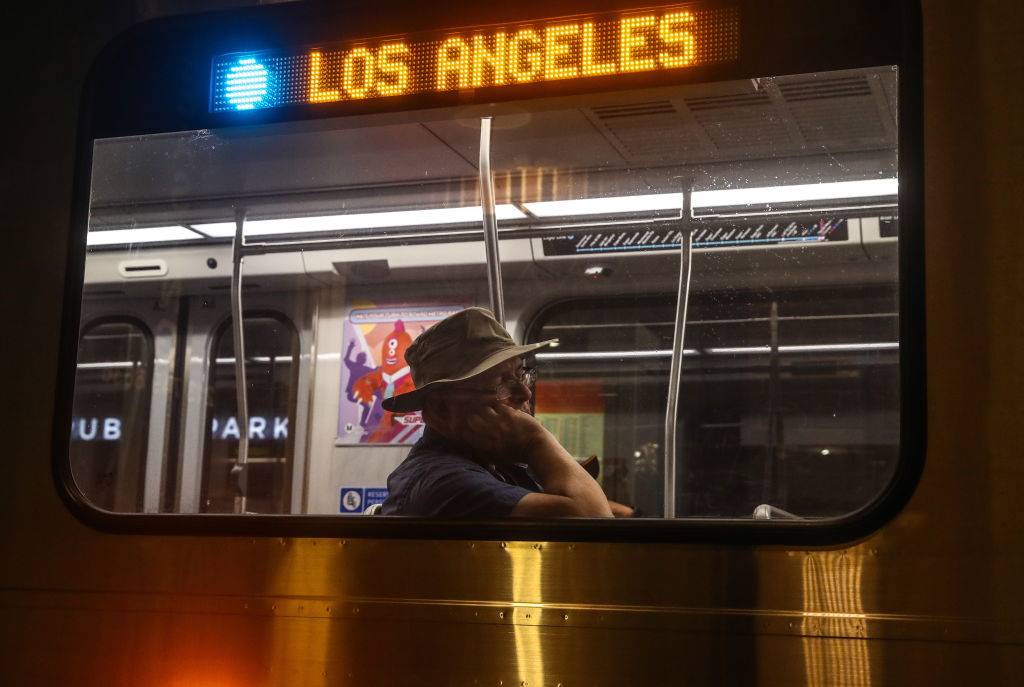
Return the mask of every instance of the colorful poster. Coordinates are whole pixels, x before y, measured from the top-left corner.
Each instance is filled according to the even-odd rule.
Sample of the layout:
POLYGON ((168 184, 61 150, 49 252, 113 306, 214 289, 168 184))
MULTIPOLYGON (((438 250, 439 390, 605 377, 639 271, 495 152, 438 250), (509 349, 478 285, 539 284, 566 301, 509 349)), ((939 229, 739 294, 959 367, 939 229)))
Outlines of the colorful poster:
POLYGON ((412 444, 421 436, 423 427, 421 414, 393 415, 382 408, 381 401, 385 398, 412 390, 414 386, 410 370, 405 360, 405 351, 418 336, 430 326, 465 307, 444 305, 440 306, 402 306, 353 309, 345 320, 342 343, 341 388, 338 435, 340 444, 412 444))
POLYGON ((536 386, 536 418, 557 437, 562 446, 572 455, 581 459, 593 455, 604 456, 605 408, 602 383, 595 380, 550 380, 540 379, 536 386))

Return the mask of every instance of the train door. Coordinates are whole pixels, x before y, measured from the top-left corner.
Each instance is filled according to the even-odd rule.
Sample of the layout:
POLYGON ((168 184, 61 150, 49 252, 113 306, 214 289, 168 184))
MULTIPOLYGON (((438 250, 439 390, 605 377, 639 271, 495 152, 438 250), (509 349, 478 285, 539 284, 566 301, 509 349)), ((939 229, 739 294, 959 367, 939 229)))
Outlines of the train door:
POLYGON ((235 376, 235 357, 229 296, 222 288, 217 294, 191 296, 186 300, 190 315, 187 333, 188 362, 184 375, 185 394, 180 409, 183 419, 183 448, 177 468, 178 482, 176 512, 199 513, 234 512, 234 498, 238 490, 237 449, 242 431, 248 432, 249 452, 245 487, 248 497, 247 511, 257 513, 302 513, 306 470, 306 429, 308 421, 312 337, 311 319, 301 290, 296 298, 277 293, 246 295, 244 312, 245 354, 249 411, 247 431, 238 418, 235 376))
POLYGON ((168 478, 164 456, 174 448, 175 408, 175 368, 181 342, 178 335, 179 301, 156 294, 152 297, 118 298, 87 296, 83 307, 71 434, 71 455, 73 474, 81 489, 100 507, 113 511, 159 513, 168 478))

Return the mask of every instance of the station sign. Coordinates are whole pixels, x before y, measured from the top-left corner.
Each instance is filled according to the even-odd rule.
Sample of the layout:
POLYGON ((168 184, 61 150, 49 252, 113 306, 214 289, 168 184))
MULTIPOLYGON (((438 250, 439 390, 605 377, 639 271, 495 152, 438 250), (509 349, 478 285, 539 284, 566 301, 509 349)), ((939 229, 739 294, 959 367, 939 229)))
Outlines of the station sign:
POLYGON ((740 58, 740 9, 733 7, 706 7, 699 5, 677 5, 643 10, 564 17, 511 24, 482 26, 424 34, 396 35, 288 50, 216 55, 212 64, 210 112, 244 111, 307 104, 320 104, 479 89, 510 89, 529 84, 659 72, 733 62, 740 58))

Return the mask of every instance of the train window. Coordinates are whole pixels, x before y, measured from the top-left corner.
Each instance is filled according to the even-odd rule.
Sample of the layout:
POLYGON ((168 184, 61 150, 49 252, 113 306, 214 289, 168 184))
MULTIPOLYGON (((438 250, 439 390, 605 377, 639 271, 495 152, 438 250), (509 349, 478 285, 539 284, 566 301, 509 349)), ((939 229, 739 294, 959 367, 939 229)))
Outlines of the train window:
MULTIPOLYGON (((815 288, 701 293, 693 299, 682 376, 677 452, 677 516, 750 518, 761 505, 808 518, 836 517, 854 511, 875 497, 890 482, 899 454, 898 421, 899 391, 896 292, 892 286, 862 286, 844 290, 815 288)), ((533 326, 536 339, 558 338, 562 344, 553 353, 538 355, 537 407, 542 421, 568 445, 587 445, 580 453, 599 452, 604 457, 603 486, 611 498, 638 506, 646 514, 662 513, 665 475, 661 452, 675 305, 671 297, 567 301, 548 308, 533 326)))
POLYGON ((289 428, 294 425, 298 370, 298 337, 293 326, 278 314, 252 314, 244 318, 246 357, 249 447, 245 477, 245 504, 236 503, 241 492, 236 471, 240 434, 243 430, 238 419, 233 340, 230 321, 224 322, 218 329, 213 341, 209 372, 207 411, 209 438, 205 443, 200 503, 202 513, 290 513, 291 476, 295 441, 289 428))
MULTIPOLYGON (((154 342, 132 339, 135 355, 155 356, 153 419, 131 439, 149 454, 110 478, 125 485, 99 493, 96 446, 71 438, 80 501, 117 511, 163 510, 240 517, 138 518, 146 527, 203 531, 351 532, 371 535, 498 536, 509 523, 466 524, 370 515, 389 495, 389 478, 425 430, 422 416, 387 412, 383 399, 415 386, 405 351, 431 324, 467 306, 494 307, 517 340, 558 342, 536 353, 535 415, 577 459, 597 455, 604 493, 642 518, 521 526, 520 537, 674 538, 688 531, 750 533, 755 540, 839 531, 849 523, 881 522, 908 497, 922 461, 920 75, 910 2, 865 6, 844 2, 703 2, 635 10, 568 2, 557 22, 540 1, 506 8, 458 2, 434 14, 286 3, 273 11, 220 15, 209 22, 143 27, 103 56, 90 83, 78 192, 81 230, 68 294, 103 300, 105 311, 149 308, 154 342), (841 51, 807 51, 823 26, 844 39, 841 51), (246 514, 305 516, 246 519, 246 514)), ((83 338, 73 419, 95 384, 82 366, 107 361, 83 338)), ((144 412, 122 378, 109 377, 111 401, 144 412)))
POLYGON ((153 346, 151 334, 141 323, 124 320, 107 320, 85 326, 80 339, 71 430, 71 468, 77 485, 93 504, 106 510, 131 512, 141 510, 145 477, 153 367, 153 346))

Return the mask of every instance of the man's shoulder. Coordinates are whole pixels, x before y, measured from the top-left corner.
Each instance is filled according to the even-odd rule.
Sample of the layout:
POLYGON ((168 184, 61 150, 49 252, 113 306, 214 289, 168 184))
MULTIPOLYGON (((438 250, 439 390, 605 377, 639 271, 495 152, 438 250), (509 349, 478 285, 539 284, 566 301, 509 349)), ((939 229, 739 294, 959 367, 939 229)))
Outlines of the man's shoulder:
POLYGON ((508 484, 485 467, 445 441, 421 441, 414 446, 409 455, 389 476, 389 497, 382 511, 386 514, 397 514, 450 517, 504 517, 527 490, 513 484, 508 484))
POLYGON ((432 437, 426 436, 415 444, 406 458, 389 476, 390 491, 410 489, 418 483, 440 479, 454 472, 477 472, 483 475, 491 475, 484 467, 445 442, 432 437))

